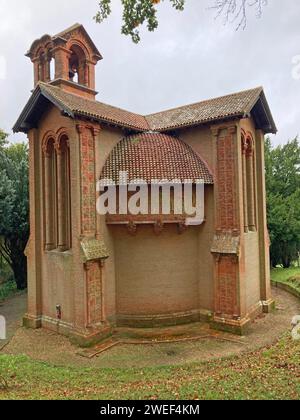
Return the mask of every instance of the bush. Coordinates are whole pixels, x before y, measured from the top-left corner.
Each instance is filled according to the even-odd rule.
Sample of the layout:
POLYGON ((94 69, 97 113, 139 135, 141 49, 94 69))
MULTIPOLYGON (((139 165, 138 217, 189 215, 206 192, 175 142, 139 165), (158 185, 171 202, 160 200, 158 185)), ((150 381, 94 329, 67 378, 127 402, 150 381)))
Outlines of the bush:
POLYGON ((0 285, 0 301, 2 301, 14 295, 17 291, 17 287, 15 281, 12 279, 0 285))

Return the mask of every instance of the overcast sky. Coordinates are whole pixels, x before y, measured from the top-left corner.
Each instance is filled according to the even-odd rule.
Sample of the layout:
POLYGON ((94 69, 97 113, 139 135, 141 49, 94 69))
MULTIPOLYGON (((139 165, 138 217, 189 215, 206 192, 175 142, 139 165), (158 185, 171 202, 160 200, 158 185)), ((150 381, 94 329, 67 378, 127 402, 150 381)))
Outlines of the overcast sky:
MULTIPOLYGON (((155 33, 142 32, 142 41, 138 46, 120 33, 121 19, 120 0, 113 0, 114 12, 107 22, 98 26, 92 19, 97 9, 97 0, 0 0, 0 127, 9 132, 29 97, 33 84, 33 70, 30 61, 24 55, 34 40, 46 33, 53 35, 77 22, 84 24, 105 59, 98 64, 97 79, 98 100, 136 112, 146 114, 258 86, 263 85, 279 131, 274 140, 275 144, 283 143, 300 133, 300 71, 292 63, 293 59, 300 62, 300 0, 270 0, 261 20, 256 19, 254 11, 250 13, 246 30, 237 32, 234 25, 223 26, 222 20, 214 20, 214 13, 207 8, 214 0, 186 0, 186 8, 183 13, 177 12, 166 1, 159 7, 160 27, 155 33)), ((11 139, 20 140, 24 137, 19 134, 11 139)))

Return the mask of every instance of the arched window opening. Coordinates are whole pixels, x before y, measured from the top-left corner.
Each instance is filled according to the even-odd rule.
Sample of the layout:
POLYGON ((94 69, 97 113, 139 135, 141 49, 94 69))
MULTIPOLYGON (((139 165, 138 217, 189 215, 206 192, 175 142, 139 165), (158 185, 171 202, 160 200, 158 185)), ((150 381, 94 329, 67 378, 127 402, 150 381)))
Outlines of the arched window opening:
POLYGON ((71 196, 70 173, 70 158, 69 141, 68 136, 64 135, 57 139, 51 138, 45 141, 43 145, 44 159, 44 190, 45 226, 45 250, 50 251, 57 249, 62 252, 66 251, 72 247, 71 223, 71 196))
POLYGON ((49 62, 50 70, 50 81, 53 81, 55 78, 55 62, 53 58, 51 57, 49 62))
POLYGON ((243 182, 244 215, 244 220, 245 232, 250 232, 256 231, 257 227, 256 222, 256 207, 255 203, 256 197, 255 167, 255 161, 254 144, 253 140, 251 136, 246 137, 243 133, 242 138, 242 160, 243 182))
POLYGON ((247 197, 248 205, 248 222, 250 231, 256 231, 256 221, 255 198, 255 177, 254 166, 255 168, 254 161, 254 143, 252 138, 247 138, 247 154, 246 158, 247 166, 247 189, 248 199, 247 197))
POLYGON ((57 236, 58 238, 57 229, 57 163, 55 149, 55 142, 54 138, 50 138, 44 145, 44 179, 45 201, 45 247, 47 251, 52 250, 57 248, 57 236))
POLYGON ((245 232, 248 232, 249 227, 248 226, 248 202, 247 189, 248 191, 247 184, 247 167, 246 162, 247 144, 245 136, 242 133, 242 162, 243 182, 243 200, 244 206, 243 204, 244 214, 244 226, 245 232))
POLYGON ((58 196, 58 249, 63 252, 71 248, 71 205, 70 182, 70 158, 69 141, 68 137, 64 135, 59 140, 57 150, 57 160, 58 196))
POLYGON ((69 62, 69 76, 70 80, 79 84, 83 85, 87 85, 87 73, 88 69, 87 68, 86 57, 84 51, 79 47, 75 45, 76 46, 72 46, 71 51, 72 53, 69 62))

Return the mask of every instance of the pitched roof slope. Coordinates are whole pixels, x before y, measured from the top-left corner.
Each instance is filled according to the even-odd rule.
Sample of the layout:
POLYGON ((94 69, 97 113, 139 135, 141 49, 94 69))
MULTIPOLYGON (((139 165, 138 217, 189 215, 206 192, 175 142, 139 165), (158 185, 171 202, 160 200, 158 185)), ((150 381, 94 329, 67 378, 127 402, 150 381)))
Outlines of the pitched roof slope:
POLYGON ((100 178, 112 180, 118 185, 122 183, 119 178, 119 171, 127 172, 129 182, 141 179, 149 183, 153 180, 179 180, 183 183, 186 179, 195 182, 202 179, 206 184, 214 184, 213 177, 204 161, 201 158, 190 146, 177 138, 164 134, 149 132, 133 135, 125 138, 119 142, 110 155, 105 165, 100 178))
MULTIPOLYGON (((66 114, 73 118, 77 116, 85 117, 99 121, 114 124, 126 128, 141 131, 149 130, 149 126, 146 120, 143 116, 130 112, 96 101, 87 99, 78 95, 73 94, 52 85, 41 82, 39 82, 32 96, 33 101, 35 96, 42 95, 54 104, 66 114)), ((17 131, 22 119, 26 118, 26 112, 30 107, 30 100, 13 129, 17 131)))
POLYGON ((143 116, 109 105, 96 101, 87 99, 78 95, 69 93, 59 88, 43 83, 41 86, 41 90, 49 94, 63 105, 70 109, 73 114, 97 119, 110 123, 115 123, 125 127, 143 130, 148 130, 149 128, 147 122, 143 116))
POLYGON ((38 101, 42 96, 57 106, 66 114, 72 118, 79 117, 85 117, 101 122, 113 124, 118 126, 140 132, 147 131, 155 131, 164 132, 182 128, 195 126, 235 118, 243 118, 252 115, 258 128, 262 129, 266 133, 276 133, 277 129, 262 88, 261 87, 217 98, 146 116, 147 117, 96 101, 87 99, 78 95, 70 93, 50 84, 41 82, 40 81, 14 127, 14 131, 26 131, 30 125, 30 120, 35 111, 38 106, 38 101))
POLYGON ((262 87, 257 88, 201 102, 149 115, 146 118, 151 128, 151 129, 160 131, 200 124, 211 121, 249 114, 263 91, 262 87))

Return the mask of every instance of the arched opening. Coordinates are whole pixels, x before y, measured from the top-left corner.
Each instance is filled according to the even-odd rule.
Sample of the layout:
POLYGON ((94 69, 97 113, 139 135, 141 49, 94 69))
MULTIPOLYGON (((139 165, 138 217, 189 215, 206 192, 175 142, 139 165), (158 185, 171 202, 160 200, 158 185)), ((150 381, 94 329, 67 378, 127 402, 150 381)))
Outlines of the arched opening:
POLYGON ((55 138, 50 138, 45 141, 43 148, 44 154, 44 197, 45 219, 45 250, 52 250, 57 248, 57 240, 58 236, 57 227, 57 162, 55 148, 55 138))
POLYGON ((255 166, 254 147, 254 143, 251 135, 247 135, 246 133, 242 133, 242 161, 243 183, 244 219, 244 225, 246 233, 250 231, 256 231, 256 212, 255 199, 256 195, 255 184, 256 186, 255 177, 255 166))
POLYGON ((50 68, 50 81, 54 80, 55 78, 55 61, 51 56, 49 64, 50 68))
POLYGON ((72 247, 71 223, 71 196, 70 173, 70 160, 69 139, 64 133, 58 140, 55 136, 47 137, 43 144, 44 166, 44 195, 45 233, 44 237, 45 249, 49 251, 56 249, 62 252, 66 251, 72 247))
POLYGON ((58 248, 61 252, 71 248, 72 244, 71 229, 71 196, 70 173, 70 157, 69 140, 66 135, 62 135, 58 140, 57 151, 57 161, 58 197, 58 248))
POLYGON ((70 80, 79 84, 84 85, 88 85, 88 69, 86 60, 86 56, 84 52, 79 46, 75 45, 74 44, 71 48, 71 56, 69 60, 69 76, 70 80))
POLYGON ((252 138, 248 135, 247 142, 246 167, 247 173, 247 191, 248 213, 248 218, 249 230, 253 232, 256 231, 256 219, 255 196, 255 174, 254 167, 255 169, 254 154, 254 143, 252 138))
POLYGON ((243 183, 243 197, 244 223, 244 227, 245 233, 247 233, 249 228, 248 225, 248 206, 247 185, 247 170, 246 159, 247 147, 246 138, 244 134, 242 134, 242 163, 243 183))

